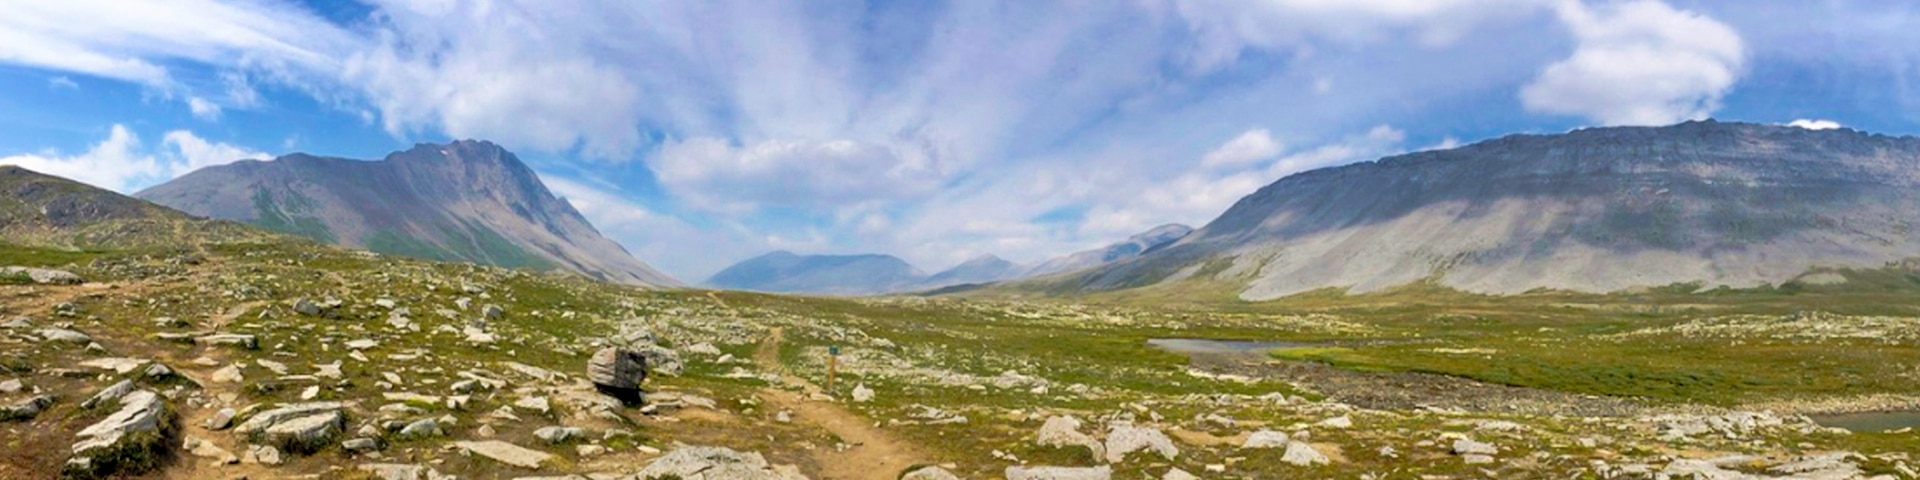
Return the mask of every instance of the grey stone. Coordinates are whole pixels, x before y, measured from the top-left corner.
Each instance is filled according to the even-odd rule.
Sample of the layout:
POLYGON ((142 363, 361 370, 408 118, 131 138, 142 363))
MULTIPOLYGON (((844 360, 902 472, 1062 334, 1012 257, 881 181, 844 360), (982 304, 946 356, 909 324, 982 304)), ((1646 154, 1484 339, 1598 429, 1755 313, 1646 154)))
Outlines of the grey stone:
POLYGON ((898 480, 959 480, 961 479, 946 469, 936 466, 928 466, 909 472, 898 480))
POLYGON ((48 395, 40 395, 21 400, 12 404, 0 407, 0 421, 8 421, 27 420, 35 418, 47 407, 54 403, 55 397, 48 395))
POLYGON ((76 285, 86 282, 83 278, 68 271, 40 268, 12 266, 4 268, 2 273, 13 275, 25 274, 32 283, 55 285, 76 285))
POLYGON ((523 468, 536 469, 553 457, 551 454, 525 448, 502 441, 464 441, 456 442, 455 446, 461 449, 498 462, 523 468))
POLYGON ((81 407, 85 409, 91 409, 110 401, 115 401, 133 391, 134 387, 133 383, 129 380, 122 380, 98 392, 93 396, 82 402, 81 407))
POLYGON ((58 328, 46 328, 36 331, 37 335, 50 342, 58 342, 80 344, 84 344, 92 342, 91 337, 79 332, 71 330, 58 328))
POLYGON ((1296 441, 1288 442, 1286 451, 1282 458, 1282 462, 1298 466, 1322 465, 1330 463, 1330 459, 1307 443, 1296 441))
POLYGON ((350 439, 342 442, 342 448, 350 452, 361 453, 379 450, 379 442, 372 438, 363 438, 350 439))
POLYGON ((232 422, 237 412, 231 408, 222 408, 206 420, 205 425, 208 429, 217 431, 226 429, 232 426, 232 422))
POLYGON ((549 443, 560 443, 579 438, 583 436, 583 432, 580 428, 572 427, 548 426, 535 430, 534 435, 538 438, 549 443))
POLYGON ((69 478, 94 478, 117 474, 139 474, 158 466, 167 446, 163 440, 172 426, 172 413, 167 407, 163 398, 149 390, 138 390, 119 397, 120 410, 80 431, 77 435, 79 440, 72 446, 73 455, 63 469, 63 475, 69 478))
POLYGON ((1286 433, 1263 429, 1252 433, 1243 444, 1242 448, 1279 448, 1286 447, 1290 441, 1289 437, 1286 433))
POLYGON ((666 477, 676 477, 686 480, 787 480, 794 476, 779 471, 757 453, 743 453, 722 447, 682 446, 651 462, 635 476, 641 479, 648 479, 666 477))
POLYGON ((1106 458, 1109 463, 1120 463, 1128 453, 1144 450, 1154 452, 1169 460, 1175 459, 1179 454, 1179 450, 1164 433, 1156 429, 1126 425, 1116 425, 1110 429, 1106 442, 1106 458))
POLYGON ((612 347, 599 349, 590 359, 587 366, 587 379, 598 387, 620 390, 638 390, 647 375, 647 358, 637 351, 612 347))
POLYGON ((215 334, 200 337, 195 340, 199 343, 210 346, 230 346, 242 348, 249 350, 258 349, 258 343, 256 335, 244 334, 215 334))
POLYGON ((1011 466, 1005 470, 1004 475, 1007 480, 1110 480, 1112 476, 1112 468, 1107 466, 1093 467, 1061 467, 1043 466, 1039 467, 1011 466))
POLYGON ((1456 455, 1481 454, 1479 455, 1494 455, 1498 453, 1498 449, 1493 445, 1465 438, 1461 438, 1453 442, 1451 451, 1456 455))
POLYGON ((433 419, 422 419, 409 423, 399 430, 399 436, 407 438, 421 438, 439 436, 443 436, 444 434, 437 421, 433 419))
POLYGON ((1069 416, 1055 416, 1049 418, 1038 431, 1036 442, 1039 446, 1056 447, 1083 446, 1089 450, 1094 458, 1104 458, 1106 453, 1105 446, 1091 436, 1078 431, 1081 426, 1081 421, 1069 416))

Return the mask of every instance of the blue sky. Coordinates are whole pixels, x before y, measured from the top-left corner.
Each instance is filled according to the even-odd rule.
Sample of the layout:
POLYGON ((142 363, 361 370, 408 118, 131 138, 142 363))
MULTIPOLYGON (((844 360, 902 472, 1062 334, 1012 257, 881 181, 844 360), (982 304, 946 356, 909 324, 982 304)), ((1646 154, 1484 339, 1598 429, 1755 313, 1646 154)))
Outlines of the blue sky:
POLYGON ((931 271, 989 252, 1021 263, 1104 244, 1162 223, 1204 224, 1244 194, 1290 173, 1523 132, 1555 132, 1587 126, 1664 124, 1699 118, 1849 127, 1893 135, 1920 131, 1920 9, 1902 2, 1631 0, 1336 0, 896 1, 892 2, 413 0, 372 1, 184 0, 161 2, 0 0, 0 137, 0 160, 131 193, 200 167, 294 152, 372 159, 419 142, 490 139, 515 151, 602 230, 646 261, 693 282, 733 262, 777 248, 807 253, 891 253, 931 271))

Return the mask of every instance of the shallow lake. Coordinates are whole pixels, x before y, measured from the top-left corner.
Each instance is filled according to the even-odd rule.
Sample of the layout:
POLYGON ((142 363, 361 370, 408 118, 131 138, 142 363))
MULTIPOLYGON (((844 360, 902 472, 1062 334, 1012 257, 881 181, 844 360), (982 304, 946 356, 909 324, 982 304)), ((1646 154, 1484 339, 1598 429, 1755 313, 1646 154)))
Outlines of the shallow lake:
POLYGON ((1920 412, 1878 412, 1808 416, 1821 426, 1836 427, 1856 432, 1880 432, 1912 427, 1920 429, 1920 412))
POLYGON ((1306 346, 1312 344, 1296 342, 1203 339, 1190 338, 1162 338, 1147 340, 1148 345, 1175 353, 1188 354, 1263 354, 1268 350, 1287 347, 1306 346))

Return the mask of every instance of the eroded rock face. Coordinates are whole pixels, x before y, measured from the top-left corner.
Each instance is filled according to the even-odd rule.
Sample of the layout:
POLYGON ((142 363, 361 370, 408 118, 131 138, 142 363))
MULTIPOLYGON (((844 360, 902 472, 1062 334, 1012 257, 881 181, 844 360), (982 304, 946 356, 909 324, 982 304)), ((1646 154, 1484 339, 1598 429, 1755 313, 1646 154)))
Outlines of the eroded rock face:
POLYGON ((162 397, 149 390, 139 390, 118 397, 120 409, 106 418, 82 430, 77 436, 80 440, 71 447, 73 453, 62 472, 64 478, 87 479, 117 474, 139 474, 156 467, 165 454, 167 439, 175 430, 173 415, 162 397))

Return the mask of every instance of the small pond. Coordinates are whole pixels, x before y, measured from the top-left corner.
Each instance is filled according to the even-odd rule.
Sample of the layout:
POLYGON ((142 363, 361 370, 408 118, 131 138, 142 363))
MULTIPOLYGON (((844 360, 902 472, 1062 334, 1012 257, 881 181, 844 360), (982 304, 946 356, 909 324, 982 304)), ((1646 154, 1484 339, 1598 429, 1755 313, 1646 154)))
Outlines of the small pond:
POLYGON ((1877 412, 1808 416, 1821 426, 1836 427, 1856 432, 1880 432, 1905 428, 1920 428, 1920 412, 1908 411, 1904 412, 1877 412))
POLYGON ((1182 354, 1263 354, 1268 350, 1279 348, 1313 345, 1308 343, 1292 342, 1207 339, 1185 338, 1159 338, 1147 340, 1147 344, 1170 352, 1182 354))

